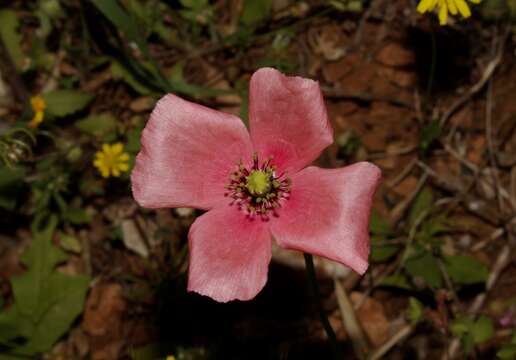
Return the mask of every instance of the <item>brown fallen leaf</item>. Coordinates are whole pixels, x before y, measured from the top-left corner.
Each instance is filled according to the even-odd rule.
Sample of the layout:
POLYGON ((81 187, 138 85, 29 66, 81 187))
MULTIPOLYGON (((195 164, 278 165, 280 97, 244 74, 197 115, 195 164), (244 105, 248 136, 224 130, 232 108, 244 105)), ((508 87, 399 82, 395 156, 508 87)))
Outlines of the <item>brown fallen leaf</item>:
POLYGON ((126 308, 126 303, 122 294, 122 287, 118 284, 105 284, 94 287, 89 295, 87 300, 82 324, 82 328, 90 337, 91 360, 117 360, 124 339, 123 324, 123 314, 126 308))
POLYGON ((363 302, 362 306, 356 311, 359 322, 367 335, 372 345, 377 347, 384 343, 389 338, 390 324, 385 314, 383 304, 370 297, 363 299, 364 295, 358 292, 352 292, 350 297, 354 307, 363 302))
POLYGON ((138 113, 148 111, 152 109, 156 103, 156 99, 150 96, 142 96, 130 102, 129 108, 134 112, 138 113))
POLYGON ((415 54, 410 50, 404 47, 398 43, 392 42, 385 45, 378 53, 376 57, 377 61, 387 66, 400 67, 408 66, 414 64, 415 60, 415 54))

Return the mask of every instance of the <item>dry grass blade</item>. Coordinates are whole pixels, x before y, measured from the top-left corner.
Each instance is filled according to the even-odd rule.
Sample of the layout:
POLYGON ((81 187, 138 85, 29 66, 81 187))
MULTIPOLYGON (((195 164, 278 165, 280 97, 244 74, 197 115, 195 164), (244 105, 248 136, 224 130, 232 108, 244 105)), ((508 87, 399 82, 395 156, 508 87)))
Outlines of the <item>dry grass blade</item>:
POLYGON ((454 102, 450 107, 443 115, 440 120, 440 128, 444 127, 448 119, 466 103, 470 99, 482 89, 486 84, 493 74, 496 69, 500 63, 502 59, 503 51, 503 47, 501 47, 499 52, 496 55, 487 65, 483 72, 481 79, 466 93, 454 102))
POLYGON ((379 360, 397 344, 411 334, 414 329, 414 327, 410 325, 407 325, 402 328, 384 344, 379 348, 372 353, 368 358, 368 360, 379 360))
POLYGON ((353 306, 345 290, 338 279, 334 279, 335 292, 337 299, 343 323, 347 333, 352 342, 356 356, 360 359, 364 359, 364 355, 369 347, 369 344, 356 316, 353 306))

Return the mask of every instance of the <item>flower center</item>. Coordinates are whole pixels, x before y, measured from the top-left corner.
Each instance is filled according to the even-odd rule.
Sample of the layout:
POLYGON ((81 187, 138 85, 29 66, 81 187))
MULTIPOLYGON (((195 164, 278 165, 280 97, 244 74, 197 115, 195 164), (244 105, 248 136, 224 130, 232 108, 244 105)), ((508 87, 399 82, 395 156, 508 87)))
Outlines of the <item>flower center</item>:
POLYGON ((261 165, 256 154, 253 157, 253 162, 251 166, 247 167, 243 165, 242 161, 239 162, 237 170, 232 173, 230 177, 229 182, 225 187, 228 191, 224 195, 232 199, 230 205, 235 205, 246 214, 249 218, 253 219, 258 216, 264 221, 269 220, 269 215, 278 216, 277 210, 281 207, 283 202, 289 199, 291 188, 291 180, 284 173, 280 174, 276 173, 276 168, 271 162, 273 157, 267 158, 261 165))
POLYGON ((261 170, 255 170, 250 173, 250 175, 246 177, 246 187, 249 192, 254 195, 259 196, 268 193, 271 188, 270 174, 267 173, 261 170))

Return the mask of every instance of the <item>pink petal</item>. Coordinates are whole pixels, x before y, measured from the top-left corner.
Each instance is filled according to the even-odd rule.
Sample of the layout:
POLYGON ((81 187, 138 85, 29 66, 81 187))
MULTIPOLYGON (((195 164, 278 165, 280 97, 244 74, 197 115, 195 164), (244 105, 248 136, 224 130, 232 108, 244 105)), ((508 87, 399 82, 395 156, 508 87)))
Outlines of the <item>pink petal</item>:
POLYGON ((236 207, 227 205, 209 211, 197 219, 191 227, 189 235, 190 259, 188 290, 210 297, 220 302, 225 302, 236 299, 247 300, 254 298, 259 291, 263 288, 267 280, 268 267, 271 257, 271 236, 266 224, 259 220, 249 220, 236 207))
POLYGON ((261 158, 265 158, 270 155, 274 156, 274 162, 279 169, 294 172, 308 165, 319 156, 322 151, 333 142, 333 131, 327 117, 326 109, 318 83, 315 81, 298 77, 288 77, 271 68, 262 68, 253 74, 250 83, 249 115, 252 141, 261 158))
POLYGON ((169 93, 158 102, 142 134, 142 148, 136 159, 136 163, 131 178, 134 198, 141 206, 150 208, 171 207, 192 207, 204 209, 212 208, 223 200, 224 186, 228 181, 230 173, 235 170, 236 164, 240 159, 249 159, 252 153, 252 147, 247 130, 240 119, 232 115, 216 111, 184 100, 169 93))
POLYGON ((293 249, 321 256, 341 263, 362 274, 368 269, 369 242, 368 227, 373 196, 379 182, 381 175, 380 169, 371 163, 362 162, 338 169, 323 169, 315 167, 309 167, 292 176, 292 185, 291 196, 278 211, 279 218, 273 218, 271 224, 271 230, 279 245, 285 248, 293 249))

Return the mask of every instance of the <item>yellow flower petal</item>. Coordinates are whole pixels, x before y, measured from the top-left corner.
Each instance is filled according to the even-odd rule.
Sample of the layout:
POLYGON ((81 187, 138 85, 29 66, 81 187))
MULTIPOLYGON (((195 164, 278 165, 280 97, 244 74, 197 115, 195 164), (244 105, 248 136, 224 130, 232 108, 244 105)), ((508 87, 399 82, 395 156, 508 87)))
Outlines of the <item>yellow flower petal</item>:
POLYGON ((456 0, 447 0, 447 4, 450 12, 451 14, 456 15, 458 11, 457 12, 456 0))
POLYGON ((439 21, 441 25, 446 25, 448 18, 449 14, 454 15, 460 14, 462 17, 467 18, 471 16, 471 11, 469 6, 468 1, 474 4, 479 4, 482 0, 421 0, 417 8, 418 12, 422 13, 433 10, 437 5, 439 21))
POLYGON ((471 16, 471 12, 465 0, 455 0, 457 7, 459 11, 464 18, 467 18, 471 16))
POLYGON ((95 157, 98 159, 99 159, 103 160, 105 157, 105 153, 99 151, 95 153, 95 157))
POLYGON ((119 163, 118 169, 123 172, 125 172, 129 170, 129 165, 125 163, 121 163, 120 165, 119 163))
POLYGON ((94 166, 99 169, 99 171, 103 177, 107 177, 112 176, 116 177, 120 176, 122 172, 125 172, 129 170, 129 166, 127 162, 129 161, 130 157, 128 153, 123 152, 124 146, 120 141, 112 145, 108 144, 103 144, 102 151, 96 152, 96 156, 93 162, 94 166))
POLYGON ((102 148, 103 153, 107 155, 112 153, 112 147, 108 144, 104 144, 103 143, 102 148))
POLYGON ((112 150, 113 155, 117 155, 121 153, 122 153, 123 149, 123 144, 119 142, 114 144, 113 144, 111 148, 112 150))
POLYGON ((439 16, 440 25, 447 25, 448 11, 446 4, 444 3, 440 6, 438 18, 439 16))
POLYGON ((434 9, 437 3, 437 0, 422 0, 418 5, 417 7, 417 11, 421 13, 426 13, 424 12, 430 11, 434 9))

